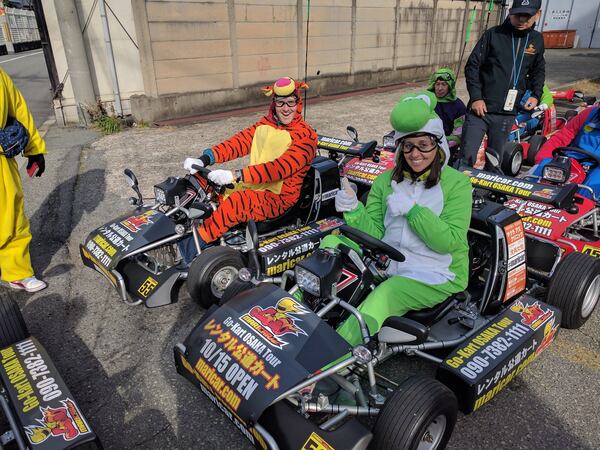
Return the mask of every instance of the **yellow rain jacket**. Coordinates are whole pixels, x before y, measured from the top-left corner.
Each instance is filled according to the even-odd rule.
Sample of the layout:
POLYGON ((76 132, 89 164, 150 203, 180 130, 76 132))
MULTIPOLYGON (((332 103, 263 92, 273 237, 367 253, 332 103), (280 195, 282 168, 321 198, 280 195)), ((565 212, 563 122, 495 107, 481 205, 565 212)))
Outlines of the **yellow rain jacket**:
MULTIPOLYGON (((0 146, 0 278, 4 281, 17 281, 33 275, 29 252, 29 245, 31 238, 29 223, 24 211, 24 200, 22 186, 16 158, 5 158, 0 146)), ((25 100, 8 75, 0 68, 0 128, 4 128, 8 117, 12 117, 19 121, 28 131, 29 141, 23 156, 29 156, 46 153, 45 143, 40 136, 35 126, 33 118, 27 107, 25 100)))

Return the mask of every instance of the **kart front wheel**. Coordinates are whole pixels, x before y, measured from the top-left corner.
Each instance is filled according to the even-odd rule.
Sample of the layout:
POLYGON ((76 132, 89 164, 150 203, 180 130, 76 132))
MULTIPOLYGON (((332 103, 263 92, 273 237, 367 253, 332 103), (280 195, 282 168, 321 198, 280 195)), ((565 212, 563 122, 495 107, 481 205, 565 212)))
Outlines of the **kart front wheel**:
POLYGON ((15 301, 5 293, 0 293, 0 348, 4 348, 25 339, 30 336, 20 310, 15 301))
POLYGON ((537 135, 532 136, 528 142, 529 146, 527 154, 526 162, 532 167, 535 163, 535 158, 541 147, 545 143, 546 139, 544 136, 539 135, 535 134, 537 135))
POLYGON ((421 376, 414 376, 403 382, 385 403, 378 417, 373 432, 374 436, 371 449, 395 449, 428 450, 443 449, 450 438, 457 418, 458 407, 456 398, 453 392, 437 380, 421 376))
POLYGON ((246 265, 240 252, 231 248, 223 246, 215 246, 202 251, 200 255, 192 262, 188 273, 187 284, 188 292, 192 298, 206 308, 218 303, 223 294, 226 289, 237 276, 239 270, 246 265))
POLYGON ((600 260, 591 256, 577 252, 571 252, 558 265, 550 281, 547 299, 548 303, 561 309, 562 313, 561 326, 568 329, 578 329, 588 320, 597 305, 600 295, 600 260))
POLYGON ((523 161, 523 149, 520 143, 516 142, 509 142, 505 144, 503 149, 502 162, 501 166, 503 173, 509 176, 516 176, 520 172, 523 161))

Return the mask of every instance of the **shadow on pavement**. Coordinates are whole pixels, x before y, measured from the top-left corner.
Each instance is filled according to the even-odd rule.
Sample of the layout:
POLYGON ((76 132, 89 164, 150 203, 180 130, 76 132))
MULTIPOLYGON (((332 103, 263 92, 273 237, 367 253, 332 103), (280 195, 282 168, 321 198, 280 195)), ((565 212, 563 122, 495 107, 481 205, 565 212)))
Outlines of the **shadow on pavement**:
MULTIPOLYGON (((30 218, 30 222, 33 238, 30 247, 32 263, 36 273, 41 274, 49 265, 53 257, 59 249, 63 248, 70 237, 71 233, 81 219, 83 214, 93 212, 104 198, 105 186, 105 171, 98 169, 94 169, 67 180, 56 187, 46 198, 43 204, 30 218), (75 209, 75 192, 88 190, 89 194, 77 196, 81 200, 75 209)), ((51 277, 63 274, 72 268, 72 264, 62 264, 52 268, 50 272, 44 275, 51 277)))
POLYGON ((168 424, 168 420, 159 409, 150 408, 140 411, 131 406, 127 393, 122 394, 120 390, 130 384, 136 368, 134 367, 111 374, 110 368, 105 369, 93 352, 75 331, 80 327, 87 308, 85 301, 81 296, 68 299, 56 294, 51 294, 31 300, 22 309, 31 334, 37 337, 47 350, 62 376, 105 448, 131 448, 135 446, 142 448, 148 448, 145 443, 151 440, 153 433, 160 432, 166 440, 174 441, 174 434, 170 427, 160 429, 153 429, 152 424, 168 424), (151 430, 146 437, 139 435, 139 430, 151 430))

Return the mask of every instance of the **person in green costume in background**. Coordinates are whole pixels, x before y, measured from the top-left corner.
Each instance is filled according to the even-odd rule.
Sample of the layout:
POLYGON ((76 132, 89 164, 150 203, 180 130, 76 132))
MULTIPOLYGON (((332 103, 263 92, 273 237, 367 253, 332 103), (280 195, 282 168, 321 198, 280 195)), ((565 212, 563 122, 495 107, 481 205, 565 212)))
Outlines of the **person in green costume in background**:
POLYGON ((444 130, 451 152, 455 151, 461 142, 462 128, 464 123, 466 111, 466 107, 463 101, 457 97, 456 90, 456 75, 452 69, 446 68, 440 68, 433 73, 430 78, 427 90, 434 93, 437 99, 437 104, 435 108, 435 113, 439 116, 443 123, 444 130))
MULTIPOLYGON (((373 290, 358 308, 365 319, 370 335, 375 335, 387 317, 404 315, 407 311, 431 307, 443 301, 449 296, 464 290, 468 282, 468 250, 467 233, 471 216, 472 189, 469 179, 463 174, 448 166, 449 150, 442 122, 434 111, 437 101, 434 93, 424 92, 404 95, 391 113, 390 122, 401 138, 396 154, 396 166, 377 177, 370 191, 366 206, 359 202, 353 190, 349 188, 338 190, 335 201, 336 209, 344 214, 344 218, 348 224, 379 239, 400 250, 407 259, 401 263, 392 261, 387 270, 387 279, 373 290)), ((350 345, 357 345, 362 341, 357 319, 352 315, 339 326, 338 332, 350 345)), ((332 235, 324 239, 322 246, 334 247, 343 242, 342 238, 332 235)))

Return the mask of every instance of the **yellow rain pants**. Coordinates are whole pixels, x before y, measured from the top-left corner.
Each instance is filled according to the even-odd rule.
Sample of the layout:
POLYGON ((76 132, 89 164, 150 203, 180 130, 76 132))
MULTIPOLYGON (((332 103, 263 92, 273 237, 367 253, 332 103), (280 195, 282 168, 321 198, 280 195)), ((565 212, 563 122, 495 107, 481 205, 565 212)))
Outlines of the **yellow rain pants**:
MULTIPOLYGON (((4 281, 16 281, 33 275, 29 252, 29 245, 31 238, 28 219, 25 215, 23 191, 16 158, 8 158, 4 156, 0 147, 0 278, 4 281)), ((35 126, 33 118, 22 95, 6 73, 0 68, 0 128, 4 128, 8 117, 15 117, 28 131, 29 141, 23 156, 29 156, 46 153, 45 143, 40 136, 35 126)))

